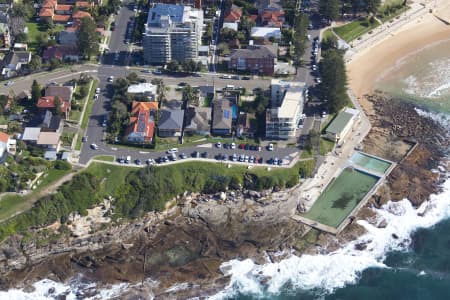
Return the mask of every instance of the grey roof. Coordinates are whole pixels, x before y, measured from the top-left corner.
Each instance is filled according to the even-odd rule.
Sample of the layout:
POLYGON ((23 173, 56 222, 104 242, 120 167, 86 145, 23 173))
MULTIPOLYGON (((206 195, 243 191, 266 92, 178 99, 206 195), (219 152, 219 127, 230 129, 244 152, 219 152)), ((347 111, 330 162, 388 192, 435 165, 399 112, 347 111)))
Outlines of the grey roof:
POLYGON ((22 140, 27 141, 25 140, 33 141, 37 141, 41 130, 41 128, 37 127, 26 127, 23 134, 22 139, 22 140))
POLYGON ((63 152, 62 151, 61 159, 64 160, 68 160, 70 156, 70 152, 65 152, 67 151, 63 152))
POLYGON ((56 96, 60 98, 61 100, 69 102, 71 101, 72 92, 72 88, 68 86, 48 86, 45 90, 45 96, 56 96))
POLYGON ((186 111, 186 125, 185 129, 200 132, 205 132, 210 130, 210 125, 209 123, 211 119, 211 108, 209 107, 188 107, 186 111))
POLYGON ((160 24, 160 20, 162 16, 170 16, 170 20, 173 22, 177 23, 181 23, 183 20, 184 6, 180 5, 168 4, 163 4, 159 3, 149 10, 148 21, 148 25, 152 25, 153 26, 158 25, 160 24))
POLYGON ((277 56, 276 52, 276 48, 263 45, 261 46, 251 46, 245 49, 238 49, 234 50, 230 57, 230 59, 245 58, 276 58, 277 56))
POLYGON ((184 110, 178 110, 162 109, 161 112, 160 119, 158 127, 160 129, 166 130, 175 129, 181 129, 183 125, 184 114, 184 110))
POLYGON ((209 94, 214 94, 215 90, 214 92, 214 86, 210 85, 205 85, 207 86, 199 86, 198 88, 202 96, 206 97, 209 94))
POLYGON ((329 133, 336 134, 340 134, 354 116, 353 114, 343 111, 342 110, 326 129, 326 132, 329 133))
POLYGON ((4 65, 17 65, 18 63, 27 64, 31 59, 31 52, 23 51, 10 51, 5 57, 3 61, 4 63, 4 65))
POLYGON ((229 100, 225 99, 222 99, 214 101, 213 108, 213 123, 212 128, 215 129, 231 129, 232 121, 232 116, 231 103, 229 100))
POLYGON ((57 152, 55 151, 46 151, 44 154, 44 158, 47 160, 56 160, 57 158, 57 152))
POLYGON ((61 120, 60 116, 54 115, 50 112, 52 111, 47 110, 46 111, 38 115, 29 122, 28 125, 30 127, 39 127, 43 129, 58 130, 60 126, 61 120))

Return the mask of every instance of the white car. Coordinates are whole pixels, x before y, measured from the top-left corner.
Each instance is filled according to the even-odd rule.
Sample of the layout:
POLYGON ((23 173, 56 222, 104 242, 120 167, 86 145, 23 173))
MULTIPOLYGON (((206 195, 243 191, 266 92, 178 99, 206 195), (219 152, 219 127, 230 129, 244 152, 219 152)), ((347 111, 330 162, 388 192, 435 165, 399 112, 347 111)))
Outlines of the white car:
POLYGON ((268 151, 273 151, 274 150, 274 146, 271 142, 268 146, 268 151))
POLYGON ((113 82, 114 78, 114 76, 109 76, 108 78, 108 82, 113 82))
POLYGON ((100 88, 96 88, 95 92, 96 94, 100 94, 101 90, 100 88))
POLYGON ((236 144, 234 143, 235 142, 231 143, 231 149, 235 149, 236 148, 236 144))
POLYGON ((176 153, 178 152, 178 148, 173 148, 168 150, 167 149, 167 154, 171 154, 176 153))
POLYGON ((98 150, 99 147, 94 143, 90 145, 91 148, 95 150, 98 150))
POLYGON ((222 146, 221 142, 217 142, 216 145, 217 148, 221 148, 222 146))

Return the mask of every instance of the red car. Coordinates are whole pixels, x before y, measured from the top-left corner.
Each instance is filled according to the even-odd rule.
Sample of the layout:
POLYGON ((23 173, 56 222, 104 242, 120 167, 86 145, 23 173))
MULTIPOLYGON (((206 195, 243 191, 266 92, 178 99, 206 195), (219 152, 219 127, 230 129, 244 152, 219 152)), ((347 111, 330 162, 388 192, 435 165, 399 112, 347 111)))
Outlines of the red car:
POLYGON ((245 144, 240 144, 239 147, 240 149, 244 149, 245 148, 245 144))

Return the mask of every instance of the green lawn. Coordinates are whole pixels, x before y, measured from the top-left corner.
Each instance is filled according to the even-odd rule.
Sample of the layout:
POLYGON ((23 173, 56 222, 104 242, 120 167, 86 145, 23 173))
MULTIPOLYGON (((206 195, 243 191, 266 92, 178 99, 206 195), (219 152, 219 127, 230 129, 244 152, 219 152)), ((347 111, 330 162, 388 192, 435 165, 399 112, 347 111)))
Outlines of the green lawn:
POLYGON ((74 133, 70 132, 63 132, 60 138, 63 144, 63 146, 69 146, 69 148, 72 144, 73 139, 74 137, 74 133))
POLYGON ((4 125, 8 124, 8 120, 4 117, 6 116, 0 115, 0 125, 4 125))
POLYGON ((113 162, 115 161, 115 157, 110 155, 98 155, 100 156, 95 156, 94 159, 97 160, 109 162, 113 162))
POLYGON ((335 143, 326 139, 322 138, 321 137, 320 144, 320 153, 321 155, 325 155, 331 151, 334 147, 335 143))
POLYGON ((44 177, 41 176, 39 185, 31 193, 24 196, 16 195, 7 195, 0 199, 0 220, 4 220, 10 217, 17 212, 25 210, 30 208, 34 204, 30 200, 34 199, 35 194, 41 190, 62 177, 70 172, 70 170, 63 170, 51 169, 43 175, 44 177))
POLYGON ((380 25, 379 23, 375 21, 375 22, 371 24, 367 18, 362 18, 342 26, 334 28, 334 32, 347 42, 350 42, 366 33, 380 25))
POLYGON ((111 195, 117 187, 124 183, 126 176, 132 171, 137 169, 137 167, 130 167, 118 166, 107 164, 102 163, 91 163, 86 171, 99 178, 103 180, 102 182, 105 193, 105 195, 111 195))
POLYGON ((322 40, 324 40, 330 37, 331 36, 333 36, 333 33, 331 28, 328 28, 328 29, 324 31, 322 36, 322 40))

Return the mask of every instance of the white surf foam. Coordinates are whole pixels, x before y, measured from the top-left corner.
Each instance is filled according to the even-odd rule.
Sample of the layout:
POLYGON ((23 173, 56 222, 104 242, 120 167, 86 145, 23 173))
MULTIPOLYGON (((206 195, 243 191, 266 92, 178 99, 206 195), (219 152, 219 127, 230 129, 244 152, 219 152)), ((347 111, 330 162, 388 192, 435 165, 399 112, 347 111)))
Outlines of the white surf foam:
POLYGON ((303 255, 299 257, 294 255, 278 263, 270 263, 263 265, 256 265, 249 259, 241 261, 233 260, 223 264, 222 269, 226 275, 231 275, 230 284, 221 292, 211 297, 210 299, 221 299, 232 298, 236 293, 249 294, 254 296, 271 295, 277 294, 287 285, 292 289, 314 290, 323 293, 329 293, 346 285, 356 283, 362 271, 371 267, 386 267, 383 263, 386 253, 393 250, 406 250, 411 242, 411 234, 417 229, 430 227, 450 216, 450 179, 444 183, 443 190, 440 194, 431 196, 429 201, 424 203, 416 210, 407 199, 397 202, 390 202, 381 208, 376 210, 379 222, 386 220, 388 225, 384 228, 378 228, 365 221, 357 221, 366 229, 367 233, 336 251, 326 255, 303 255), (355 245, 362 243, 367 244, 366 250, 356 250, 355 245))
POLYGON ((74 280, 66 284, 59 283, 48 279, 44 279, 33 284, 34 291, 30 292, 26 292, 22 290, 14 289, 6 291, 0 291, 0 300, 39 300, 60 299, 60 297, 69 300, 74 300, 81 299, 92 300, 111 299, 120 296, 128 286, 128 284, 124 283, 113 285, 108 288, 104 288, 97 291, 94 296, 89 296, 84 293, 87 291, 95 291, 95 284, 85 284, 81 283, 77 280, 74 280))

